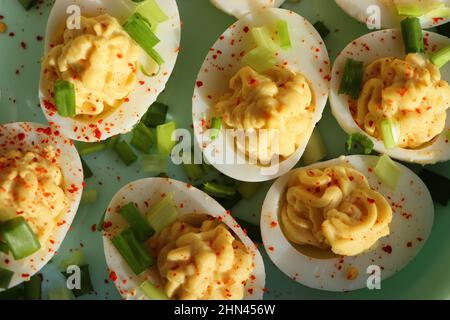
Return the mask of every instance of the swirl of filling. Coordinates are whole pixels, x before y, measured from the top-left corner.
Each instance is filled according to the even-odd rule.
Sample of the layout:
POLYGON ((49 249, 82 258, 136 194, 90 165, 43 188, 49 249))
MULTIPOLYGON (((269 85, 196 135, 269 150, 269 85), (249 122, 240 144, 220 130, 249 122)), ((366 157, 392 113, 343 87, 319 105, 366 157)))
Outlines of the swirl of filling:
POLYGON ((199 229, 187 223, 178 220, 154 236, 149 241, 149 247, 157 258, 158 269, 162 279, 165 293, 172 299, 189 300, 241 300, 244 296, 245 281, 249 279, 254 267, 252 255, 248 253, 244 244, 235 238, 225 225, 217 221, 208 219, 204 221, 199 229))
POLYGON ((330 249, 337 254, 351 256, 359 254, 369 249, 381 238, 389 234, 389 224, 392 219, 392 210, 388 203, 381 194, 371 189, 365 176, 353 168, 341 166, 335 166, 324 169, 307 169, 295 171, 289 182, 281 215, 282 228, 287 239, 295 244, 304 245, 311 245, 323 249, 330 249))
POLYGON ((76 93, 76 115, 99 115, 107 109, 118 106, 123 99, 127 97, 134 87, 136 82, 137 63, 140 52, 139 47, 123 29, 119 22, 112 16, 106 14, 95 17, 89 18, 82 16, 80 20, 81 29, 64 29, 62 43, 56 44, 48 53, 43 62, 42 77, 46 90, 49 95, 53 94, 55 80, 65 80, 74 84, 76 93))
POLYGON ((393 119, 398 123, 400 136, 398 146, 402 148, 416 148, 425 144, 444 131, 446 119, 446 111, 450 106, 450 85, 442 79, 439 69, 419 54, 408 54, 404 60, 390 57, 378 59, 366 67, 361 94, 357 102, 357 109, 354 114, 357 124, 370 135, 378 139, 382 140, 380 124, 384 119, 393 119))
POLYGON ((215 113, 222 118, 228 128, 239 129, 256 134, 256 142, 254 146, 248 141, 237 145, 246 154, 255 156, 258 160, 264 162, 276 155, 286 158, 293 154, 310 133, 313 126, 314 107, 313 102, 313 93, 305 77, 302 75, 283 68, 275 67, 261 74, 246 65, 238 71, 231 79, 229 84, 230 92, 222 96, 214 106, 215 113))

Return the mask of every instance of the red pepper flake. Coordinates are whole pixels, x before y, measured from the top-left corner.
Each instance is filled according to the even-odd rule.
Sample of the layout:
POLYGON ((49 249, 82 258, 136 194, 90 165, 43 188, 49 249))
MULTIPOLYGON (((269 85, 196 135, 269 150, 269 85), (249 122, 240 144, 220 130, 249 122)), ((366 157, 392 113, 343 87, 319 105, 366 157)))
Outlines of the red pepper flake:
POLYGON ((21 48, 23 49, 27 49, 27 47, 26 43, 22 41, 20 44, 21 48))
POLYGON ((28 278, 31 276, 27 273, 24 273, 20 276, 23 278, 28 278))
POLYGON ((68 188, 68 192, 73 193, 79 192, 77 191, 80 189, 73 184, 71 184, 69 190, 68 188))
POLYGON ((44 106, 47 110, 51 111, 55 111, 57 110, 55 105, 50 102, 51 101, 45 100, 43 101, 44 105, 44 106))
POLYGON ((393 253, 392 252, 392 247, 389 245, 385 245, 387 246, 382 247, 382 250, 389 254, 393 253))
POLYGON ((251 289, 248 289, 248 293, 251 294, 253 294, 253 290, 254 292, 253 288, 249 288, 251 289))
POLYGON ((49 127, 45 128, 38 128, 35 130, 39 133, 42 133, 48 135, 49 137, 52 133, 51 128, 49 127))
POLYGON ((110 271, 109 278, 110 280, 114 282, 117 280, 117 275, 113 270, 111 273, 110 271))
POLYGON ((5 264, 9 264, 10 262, 10 260, 9 259, 5 259, 4 262, 5 264))
POLYGON ((10 32, 9 35, 10 37, 14 37, 15 35, 15 33, 14 32, 10 32))
POLYGON ((38 41, 42 41, 43 39, 43 37, 39 35, 37 36, 36 37, 37 42, 38 41))
POLYGON ((93 224, 91 227, 91 231, 94 232, 96 231, 96 226, 97 228, 96 224, 93 224))
POLYGON ((420 237, 417 237, 417 240, 420 242, 424 240, 420 237))
POLYGON ((94 134, 97 139, 101 139, 102 133, 97 127, 94 131, 94 134))
POLYGON ((17 138, 21 141, 23 141, 25 138, 25 134, 23 133, 19 133, 17 136, 17 138))
POLYGON ((268 249, 270 251, 274 251, 274 247, 273 246, 269 246, 268 249))
POLYGON ((244 32, 247 33, 248 33, 250 29, 249 28, 248 26, 245 26, 243 29, 244 32))
POLYGON ((110 221, 104 221, 103 224, 103 229, 107 229, 111 227, 112 226, 112 222, 110 221))
POLYGON ((412 242, 408 242, 407 245, 408 248, 411 248, 412 246, 412 242))
POLYGON ((196 84, 198 88, 202 87, 203 86, 203 82, 201 81, 197 81, 196 84))
POLYGON ((367 198, 367 199, 369 203, 370 204, 374 204, 375 202, 375 200, 370 198, 367 198))
POLYGON ((121 59, 123 58, 123 55, 120 53, 118 53, 117 56, 120 60, 121 59))
POLYGON ((270 225, 272 227, 270 228, 275 228, 278 224, 276 221, 272 221, 270 225))

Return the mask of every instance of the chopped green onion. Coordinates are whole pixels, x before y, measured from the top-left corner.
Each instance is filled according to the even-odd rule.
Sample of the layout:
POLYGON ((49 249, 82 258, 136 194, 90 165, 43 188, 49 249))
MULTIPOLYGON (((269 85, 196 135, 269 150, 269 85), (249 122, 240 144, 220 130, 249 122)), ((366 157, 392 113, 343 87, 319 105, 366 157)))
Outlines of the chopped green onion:
POLYGON ((382 135, 384 144, 387 149, 394 148, 398 145, 400 138, 400 129, 399 125, 397 121, 393 119, 386 119, 381 121, 380 125, 381 135, 382 135))
POLYGON ((203 184, 203 190, 208 194, 213 197, 224 198, 229 198, 233 197, 236 193, 236 189, 234 187, 223 185, 217 183, 211 182, 207 182, 203 184))
MULTIPOLYGON (((83 295, 91 293, 94 291, 89 270, 89 265, 86 264, 79 267, 80 269, 80 274, 81 278, 80 285, 80 289, 75 288, 71 290, 74 296, 77 298, 83 295)), ((64 275, 66 279, 70 277, 71 275, 73 275, 66 272, 61 273, 64 275)))
POLYGON ((161 65, 158 64, 155 60, 151 59, 149 59, 147 63, 147 65, 139 64, 140 71, 146 76, 149 77, 153 77, 159 74, 159 73, 161 69, 161 65))
POLYGON ((442 6, 432 10, 425 14, 427 16, 425 17, 433 18, 439 18, 446 19, 450 18, 450 7, 446 6, 442 6))
POLYGON ((93 175, 93 173, 90 168, 84 160, 82 157, 81 160, 84 175, 84 179, 88 179, 92 177, 93 175))
POLYGON ((61 80, 56 80, 54 87, 54 97, 57 110, 58 114, 63 117, 72 117, 76 116, 76 100, 75 87, 73 83, 67 81, 61 80))
POLYGON ((14 276, 14 272, 0 267, 0 289, 7 289, 9 286, 13 276, 14 276))
POLYGON ((313 25, 323 39, 329 35, 330 33, 330 31, 326 25, 321 21, 318 21, 313 25))
POLYGON ((106 148, 111 149, 113 149, 120 140, 120 135, 116 135, 106 140, 105 145, 106 143, 106 148))
POLYGON ((262 47, 265 48, 270 51, 273 52, 277 51, 278 47, 277 45, 272 38, 270 32, 267 28, 267 27, 262 26, 264 27, 257 27, 251 28, 251 33, 258 47, 262 47))
POLYGON ((240 193, 236 192, 236 193, 233 197, 225 198, 215 197, 213 194, 212 196, 215 200, 219 202, 222 206, 224 208, 227 210, 231 210, 242 200, 242 196, 240 193))
POLYGON ((211 120, 211 130, 212 128, 211 136, 211 140, 215 140, 219 135, 222 128, 222 118, 220 117, 213 117, 211 120))
POLYGON ((346 148, 349 153, 352 150, 353 144, 356 143, 363 147, 364 154, 371 154, 373 150, 374 144, 372 140, 367 136, 363 134, 359 133, 352 133, 354 134, 350 134, 347 140, 346 144, 346 148))
POLYGON ((66 300, 72 300, 70 289, 69 291, 66 286, 62 286, 60 287, 48 290, 48 299, 51 300, 57 300, 61 301, 66 300))
POLYGON ((153 143, 153 135, 150 129, 145 124, 141 122, 133 129, 133 134, 132 138, 130 142, 132 146, 145 153, 148 153, 153 143))
POLYGON ((142 291, 146 297, 152 300, 170 300, 167 296, 164 292, 164 291, 159 288, 158 288, 153 284, 148 281, 144 281, 139 287, 142 291))
POLYGON ((388 186, 392 190, 396 190, 399 180, 401 176, 401 169, 390 157, 386 155, 382 155, 379 159, 375 168, 374 169, 375 173, 384 185, 388 186))
POLYGON ((238 218, 235 218, 236 221, 244 231, 251 240, 256 243, 262 243, 262 239, 261 234, 260 227, 254 224, 238 218))
POLYGON ((87 143, 83 142, 76 142, 75 145, 78 151, 81 156, 85 156, 98 152, 105 150, 107 146, 104 142, 87 143))
POLYGON ((156 102, 151 105, 146 113, 142 119, 142 122, 149 127, 156 127, 165 123, 166 121, 167 114, 168 110, 168 106, 159 102, 156 102))
MULTIPOLYGON (((1 292, 0 293, 0 300, 11 300, 9 301, 17 300, 21 299, 23 296, 23 287, 21 286, 16 286, 12 288, 1 292)), ((1 284, 0 287, 1 289, 1 284)), ((0 272, 1 274, 1 270, 0 272)))
POLYGON ((430 59, 431 62, 439 68, 441 68, 445 65, 450 61, 450 45, 447 46, 441 49, 434 53, 433 54, 430 59))
POLYGON ((450 199, 450 180, 445 177, 426 169, 423 169, 419 174, 419 176, 427 186, 434 201, 446 206, 450 199))
POLYGON ((126 141, 119 141, 114 148, 115 151, 118 155, 121 160, 128 166, 129 166, 136 161, 138 157, 137 156, 126 141))
POLYGON ((262 187, 263 183, 243 182, 238 185, 237 190, 242 196, 243 198, 248 199, 252 198, 260 189, 262 187))
POLYGON ((69 266, 73 266, 74 265, 79 266, 83 265, 84 261, 83 253, 81 249, 75 249, 70 252, 69 257, 68 257, 60 262, 59 267, 61 271, 65 271, 67 270, 69 266))
POLYGON ((183 163, 183 167, 186 174, 189 180, 194 181, 196 181, 202 179, 205 175, 205 173, 201 164, 195 164, 195 156, 194 158, 192 151, 191 154, 191 159, 190 163, 183 163))
POLYGON ((33 231, 23 217, 18 217, 8 221, 0 226, 0 235, 5 242, 8 246, 13 255, 14 259, 19 260, 29 256, 38 251, 41 247, 37 237, 36 236, 33 231))
POLYGON ((420 19, 415 17, 409 17, 401 21, 401 27, 403 38, 405 50, 406 54, 413 53, 422 53, 425 51, 423 35, 420 19))
POLYGON ((292 47, 288 24, 286 20, 282 20, 278 21, 277 26, 278 35, 280 43, 280 47, 285 50, 291 49, 292 47))
POLYGON ((8 245, 0 240, 0 252, 2 252, 6 254, 10 253, 9 252, 9 248, 8 245))
POLYGON ((344 71, 339 90, 339 94, 347 94, 354 99, 358 99, 359 95, 360 95, 363 81, 364 71, 364 66, 363 62, 358 61, 348 58, 345 66, 344 71))
POLYGON ((307 165, 323 160, 327 156, 327 152, 325 144, 322 136, 317 126, 313 132, 303 154, 302 159, 304 164, 307 165))
POLYGON ((24 283, 24 299, 27 300, 41 300, 42 292, 42 288, 41 290, 42 284, 42 277, 40 274, 36 274, 30 278, 30 280, 24 283))
POLYGON ((156 154, 153 154, 149 155, 145 155, 141 158, 142 160, 141 168, 144 173, 155 174, 166 172, 168 171, 168 159, 167 155, 156 154))
POLYGON ((140 274, 150 267, 153 262, 152 257, 148 253, 143 245, 144 244, 139 243, 131 230, 125 230, 120 234, 111 239, 113 244, 119 252, 122 257, 135 274, 138 275, 140 274))
POLYGON ((210 164, 206 163, 206 161, 203 161, 201 165, 203 170, 206 173, 204 174, 208 174, 215 171, 217 170, 210 164))
POLYGON ((172 140, 172 135, 175 130, 176 130, 176 126, 175 122, 172 121, 162 125, 158 125, 156 129, 157 129, 157 145, 158 151, 160 154, 164 154, 168 155, 170 154, 173 147, 175 146, 176 142, 172 140))
POLYGON ((98 197, 98 194, 97 190, 93 189, 94 190, 83 190, 83 192, 81 200, 81 204, 83 205, 92 204, 96 202, 98 197))
POLYGON ((149 211, 145 214, 149 223, 156 232, 158 232, 162 230, 166 227, 174 222, 178 217, 179 213, 173 201, 173 194, 169 194, 164 197, 160 202, 150 207, 149 211))
POLYGON ((416 5, 405 4, 401 4, 397 3, 396 6, 397 11, 398 15, 403 16, 415 17, 419 17, 423 15, 424 14, 423 7, 416 5))
POLYGON ((31 8, 37 4, 38 0, 18 0, 23 7, 27 10, 31 9, 31 8))
POLYGON ((154 234, 154 230, 152 230, 145 217, 136 207, 136 206, 131 202, 124 206, 120 209, 120 213, 130 226, 131 230, 135 235, 138 240, 143 242, 147 240, 154 234))
POLYGON ((266 48, 262 47, 258 47, 253 49, 244 56, 242 60, 242 63, 249 66, 259 73, 261 73, 275 66, 277 62, 274 55, 271 51, 266 48))
POLYGON ((143 4, 138 6, 136 10, 136 12, 142 15, 150 24, 153 31, 156 31, 158 25, 168 20, 169 19, 168 17, 162 10, 154 0, 148 0, 143 3, 143 4))

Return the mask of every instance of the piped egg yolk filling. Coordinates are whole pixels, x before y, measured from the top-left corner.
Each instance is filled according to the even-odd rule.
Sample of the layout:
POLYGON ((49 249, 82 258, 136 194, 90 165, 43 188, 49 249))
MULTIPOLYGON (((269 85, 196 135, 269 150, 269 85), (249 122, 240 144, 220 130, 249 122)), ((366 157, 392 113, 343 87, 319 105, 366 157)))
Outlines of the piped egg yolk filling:
POLYGON ((313 104, 313 93, 305 77, 302 75, 283 68, 275 67, 260 74, 247 65, 238 71, 231 79, 229 85, 230 91, 221 97, 215 105, 214 109, 217 116, 222 117, 223 122, 228 128, 239 129, 249 132, 256 133, 257 142, 253 145, 247 142, 238 146, 247 154, 253 155, 260 161, 269 161, 274 154, 286 158, 293 154, 296 150, 308 137, 312 130, 314 113, 315 108, 313 104))
POLYGON ((187 223, 178 220, 158 233, 149 240, 149 247, 157 258, 157 265, 163 284, 163 289, 169 298, 185 300, 241 300, 244 296, 245 281, 249 280, 254 268, 253 259, 243 243, 235 238, 225 225, 215 220, 205 220, 199 229, 187 223))
POLYGON ((38 237, 41 243, 45 243, 56 226, 56 220, 68 205, 68 199, 65 193, 63 183, 63 175, 61 170, 53 160, 55 159, 55 154, 52 148, 48 147, 44 151, 42 155, 31 152, 23 153, 19 151, 10 151, 5 155, 0 157, 0 222, 5 222, 11 219, 21 216, 27 221, 33 231, 38 237))
POLYGON ((137 63, 140 52, 139 47, 123 29, 117 20, 112 16, 106 14, 90 18, 81 16, 80 29, 65 29, 62 43, 56 44, 48 53, 43 62, 42 75, 48 95, 53 95, 55 80, 61 80, 69 81, 75 85, 76 97, 76 115, 99 115, 109 109, 117 106, 130 94, 136 83, 137 63))
POLYGON ((398 125, 399 135, 398 147, 405 148, 418 148, 429 142, 444 131, 446 120, 446 111, 450 106, 450 85, 442 79, 439 69, 419 54, 408 54, 404 60, 397 58, 381 58, 368 65, 365 69, 362 92, 357 102, 357 109, 353 110, 355 119, 358 125, 370 135, 380 140, 384 139, 381 132, 381 122, 386 119, 395 120, 398 125))
POLYGON ((306 169, 295 171, 289 182, 280 216, 284 233, 287 239, 293 243, 300 245, 309 245, 323 249, 329 249, 336 254, 347 256, 354 256, 370 249, 380 238, 390 234, 389 225, 392 219, 392 209, 384 197, 376 191, 371 189, 365 176, 353 168, 341 166, 335 166, 324 169, 306 169))

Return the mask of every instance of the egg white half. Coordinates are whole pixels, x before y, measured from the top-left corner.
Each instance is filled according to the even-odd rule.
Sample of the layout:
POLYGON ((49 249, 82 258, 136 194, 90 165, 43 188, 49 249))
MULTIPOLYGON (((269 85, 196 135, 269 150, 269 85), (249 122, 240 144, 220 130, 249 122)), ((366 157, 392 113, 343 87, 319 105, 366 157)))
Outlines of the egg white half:
POLYGON ((286 1, 284 0, 210 0, 211 3, 219 9, 230 15, 232 15, 239 19, 246 14, 250 12, 256 11, 262 8, 266 8, 279 7, 286 1))
POLYGON ((129 183, 115 194, 106 211, 105 222, 112 225, 103 231, 103 241, 106 260, 109 270, 117 275, 117 279, 114 283, 123 298, 131 300, 147 300, 144 294, 138 287, 146 280, 159 285, 158 272, 154 266, 137 277, 111 242, 111 238, 129 226, 117 211, 123 206, 131 201, 136 204, 141 213, 147 212, 150 206, 155 204, 162 200, 164 196, 172 193, 180 215, 193 214, 191 213, 206 214, 219 219, 229 227, 242 242, 253 256, 255 268, 251 278, 247 281, 244 299, 248 300, 257 299, 262 299, 265 282, 265 271, 262 257, 255 245, 236 222, 229 212, 208 195, 188 184, 167 178, 148 178, 129 183))
POLYGON ((270 258, 279 269, 295 281, 312 288, 330 291, 349 291, 364 288, 370 275, 367 271, 369 266, 375 265, 381 268, 381 279, 386 279, 402 269, 418 254, 424 245, 431 231, 434 218, 434 206, 428 190, 419 177, 405 166, 398 164, 401 170, 401 177, 395 192, 384 186, 373 171, 379 158, 375 156, 367 156, 353 155, 315 164, 305 168, 325 168, 337 165, 350 165, 364 174, 367 178, 371 187, 382 194, 392 206, 393 212, 393 220, 389 226, 391 232, 389 236, 381 238, 375 248, 365 253, 352 257, 343 257, 327 259, 315 259, 301 253, 290 244, 284 235, 278 219, 290 174, 281 177, 273 184, 265 199, 261 214, 261 229, 264 246, 270 258), (347 273, 350 267, 355 267, 359 275, 353 280, 347 280, 347 273), (390 254, 387 248, 392 249, 390 254))
POLYGON ((323 40, 317 31, 306 19, 292 11, 272 8, 262 10, 248 14, 229 27, 219 38, 211 48, 198 74, 192 101, 193 125, 197 143, 203 151, 205 157, 216 169, 233 178, 243 181, 267 181, 278 177, 284 174, 294 167, 301 157, 312 133, 313 125, 310 133, 306 134, 307 138, 290 157, 278 164, 266 167, 251 163, 245 159, 244 155, 236 150, 233 138, 229 135, 220 134, 218 138, 211 143, 207 142, 209 138, 207 130, 213 116, 214 102, 229 90, 229 81, 242 66, 242 55, 255 47, 254 41, 249 29, 255 27, 276 25, 277 21, 284 20, 288 23, 292 45, 292 49, 278 52, 278 64, 296 72, 302 73, 308 80, 311 86, 315 101, 314 125, 320 120, 328 98, 330 73, 330 62, 327 50, 323 40), (230 163, 222 160, 226 159, 236 159, 230 163))
MULTIPOLYGON (((373 9, 378 7, 381 20, 381 28, 395 28, 400 26, 400 21, 404 18, 398 15, 392 0, 336 0, 336 2, 340 8, 352 17, 363 23, 372 22, 372 15, 379 13, 373 9)), ((433 19, 425 16, 420 18, 422 27, 426 29, 438 26, 446 23, 450 21, 450 19, 433 19)), ((444 0, 443 2, 448 1, 449 0, 444 0)))
MULTIPOLYGON (((387 154, 391 157, 403 161, 424 164, 432 164, 438 162, 450 160, 450 144, 445 134, 450 128, 450 110, 447 110, 447 119, 444 132, 440 135, 430 144, 418 149, 394 148, 386 149, 383 142, 370 136, 356 124, 351 114, 349 107, 348 96, 343 94, 338 94, 345 65, 347 58, 351 58, 363 62, 367 65, 379 58, 388 57, 397 57, 404 58, 405 54, 401 31, 396 29, 389 29, 370 33, 359 38, 350 43, 338 56, 333 65, 330 98, 330 103, 333 114, 339 123, 343 130, 350 134, 357 132, 364 134, 370 138, 374 143, 374 149, 379 152, 387 154)), ((450 39, 432 32, 424 31, 424 37, 426 40, 426 54, 430 54, 450 44, 450 39)), ((443 79, 450 83, 450 63, 440 69, 443 79)))
POLYGON ((39 154, 44 146, 53 146, 55 150, 59 149, 61 151, 58 159, 58 164, 62 171, 64 179, 64 187, 65 193, 68 199, 68 208, 58 216, 55 229, 53 230, 47 243, 41 243, 41 249, 33 255, 18 261, 14 260, 13 256, 0 252, 0 267, 13 271, 15 273, 11 281, 9 289, 25 281, 27 281, 45 265, 54 256, 64 239, 76 214, 81 198, 83 187, 83 171, 80 158, 76 149, 71 141, 50 127, 35 123, 24 122, 15 123, 0 125, 0 154, 4 155, 8 152, 14 150, 20 150, 24 152, 31 151, 39 154))
MULTIPOLYGON (((159 6, 170 19, 159 25, 155 35, 162 41, 155 46, 156 51, 164 58, 164 62, 158 75, 151 77, 147 77, 139 69, 137 75, 137 82, 135 87, 128 97, 129 101, 124 103, 112 111, 89 120, 61 117, 55 112, 46 108, 44 102, 49 100, 48 94, 43 88, 43 82, 41 78, 39 95, 42 109, 49 122, 71 139, 86 142, 93 142, 103 140, 115 135, 129 132, 132 128, 142 117, 161 92, 163 91, 175 65, 179 50, 181 30, 181 24, 177 5, 175 0, 155 0, 159 6)), ((68 17, 66 11, 70 5, 78 5, 81 10, 81 15, 88 16, 96 16, 107 13, 116 18, 123 24, 132 13, 136 5, 130 0, 98 0, 94 1, 86 0, 57 0, 51 12, 48 20, 45 43, 45 55, 49 51, 51 44, 57 42, 68 17)), ((140 62, 144 65, 149 65, 151 58, 147 56, 145 52, 141 50, 140 62)))

